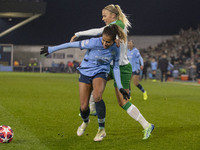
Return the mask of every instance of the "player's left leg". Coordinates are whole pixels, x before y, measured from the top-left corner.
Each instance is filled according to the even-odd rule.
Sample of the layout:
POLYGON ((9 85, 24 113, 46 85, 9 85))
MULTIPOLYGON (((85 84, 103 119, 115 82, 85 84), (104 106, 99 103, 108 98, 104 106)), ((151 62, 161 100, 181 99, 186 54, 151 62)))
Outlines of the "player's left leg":
MULTIPOLYGON (((116 85, 115 83, 115 91, 118 102, 118 103, 128 114, 130 116, 135 120, 139 122, 142 126, 145 129, 149 127, 150 123, 145 119, 136 106, 135 106, 130 102, 124 99, 123 98, 122 94, 121 94, 116 85)), ((121 76, 121 80, 124 90, 125 88, 128 93, 129 93, 129 86, 132 73, 132 71, 131 66, 127 65, 126 67, 120 68, 121 76)), ((147 131, 146 129, 145 131, 147 131)))
MULTIPOLYGON (((143 116, 140 112, 138 108, 130 102, 125 100, 122 95, 117 88, 115 88, 116 94, 118 100, 118 104, 127 112, 129 116, 133 117, 132 118, 140 123, 144 130, 144 135, 143 139, 145 139, 149 138, 150 134, 153 130, 154 129, 154 125, 148 122, 143 116)), ((125 90, 128 91, 128 90, 129 89, 125 90)))

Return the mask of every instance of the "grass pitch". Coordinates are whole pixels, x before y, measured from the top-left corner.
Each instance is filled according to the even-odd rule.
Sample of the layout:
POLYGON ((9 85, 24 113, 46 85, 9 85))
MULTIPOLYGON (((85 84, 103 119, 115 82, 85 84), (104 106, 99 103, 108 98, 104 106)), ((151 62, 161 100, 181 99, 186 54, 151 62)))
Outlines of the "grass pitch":
POLYGON ((122 109, 118 106, 113 87, 113 81, 108 81, 103 97, 106 104, 107 113, 106 118, 106 129, 107 135, 102 142, 93 142, 93 139, 96 134, 98 128, 97 117, 90 116, 91 121, 83 137, 79 137, 75 134, 78 127, 82 122, 81 118, 78 116, 80 104, 79 101, 78 78, 77 74, 20 73, 10 73, 0 72, 0 125, 10 125, 14 131, 14 138, 12 142, 7 144, 0 144, 0 150, 77 150, 91 150, 96 149, 107 150, 119 150, 123 149, 128 150, 191 150, 200 150, 200 84, 172 82, 168 83, 152 82, 150 80, 140 82, 147 91, 149 97, 147 101, 143 100, 142 94, 132 83, 132 103, 137 106, 140 111, 147 120, 155 125, 155 129, 149 139, 145 141, 142 140, 143 137, 142 128, 139 123, 134 120, 122 109))

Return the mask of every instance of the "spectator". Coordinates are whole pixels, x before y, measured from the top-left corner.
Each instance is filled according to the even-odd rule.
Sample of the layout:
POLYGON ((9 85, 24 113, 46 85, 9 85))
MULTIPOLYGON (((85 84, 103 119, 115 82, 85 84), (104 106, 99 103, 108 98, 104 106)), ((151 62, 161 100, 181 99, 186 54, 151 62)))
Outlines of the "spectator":
POLYGON ((200 59, 199 57, 196 67, 197 79, 199 79, 200 81, 200 59))
POLYGON ((161 71, 161 82, 163 82, 163 77, 165 77, 165 82, 167 82, 167 77, 168 79, 167 75, 168 69, 168 59, 167 61, 166 56, 167 55, 163 54, 161 59, 159 60, 158 67, 161 71))
POLYGON ((168 69, 167 67, 168 72, 167 73, 168 77, 172 77, 173 69, 174 69, 174 65, 171 64, 171 62, 168 62, 168 69))
POLYGON ((191 59, 194 61, 192 62, 197 62, 200 56, 200 24, 196 30, 195 30, 191 28, 187 30, 180 29, 179 35, 176 35, 171 39, 164 41, 156 46, 154 47, 149 47, 144 49, 140 49, 140 53, 141 52, 143 56, 154 57, 155 59, 159 58, 162 54, 163 53, 167 53, 172 65, 174 65, 175 74, 180 73, 176 71, 179 71, 181 67, 182 68, 181 71, 186 74, 186 70, 184 68, 185 62, 186 62, 191 59))
POLYGON ((14 67, 18 67, 19 65, 19 61, 15 60, 14 63, 14 67))
POLYGON ((63 62, 60 62, 59 66, 60 72, 64 72, 64 70, 65 66, 63 62))
POLYGON ((191 61, 189 67, 188 68, 188 72, 189 78, 190 80, 195 81, 196 71, 196 67, 193 61, 191 61))
POLYGON ((143 59, 144 61, 144 65, 142 73, 142 75, 141 79, 145 78, 144 79, 145 81, 147 78, 147 71, 150 66, 150 61, 149 63, 148 59, 143 59))
POLYGON ((73 69, 74 67, 74 72, 77 73, 77 67, 79 67, 79 62, 75 61, 73 62, 74 66, 73 69))
POLYGON ((68 69, 68 72, 71 73, 72 73, 72 69, 74 65, 71 61, 68 61, 67 65, 68 69))
POLYGON ((152 74, 152 78, 153 80, 151 81, 156 82, 156 76, 158 63, 157 62, 154 57, 153 59, 152 57, 151 66, 152 74))

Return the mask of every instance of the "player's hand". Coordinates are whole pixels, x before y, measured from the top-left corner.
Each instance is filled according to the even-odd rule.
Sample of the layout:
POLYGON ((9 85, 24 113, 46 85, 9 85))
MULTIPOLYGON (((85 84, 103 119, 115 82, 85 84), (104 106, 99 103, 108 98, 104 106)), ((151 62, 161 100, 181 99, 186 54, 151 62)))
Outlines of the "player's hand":
POLYGON ((140 66, 140 68, 142 71, 144 67, 142 66, 140 66))
POLYGON ((45 47, 41 48, 40 55, 43 55, 44 53, 44 56, 48 56, 49 54, 48 50, 48 46, 43 46, 45 47))
POLYGON ((71 38, 70 42, 73 42, 77 40, 79 38, 75 35, 71 38))
POLYGON ((123 96, 124 99, 126 100, 130 99, 129 95, 126 91, 125 89, 121 88, 120 87, 120 91, 123 96))

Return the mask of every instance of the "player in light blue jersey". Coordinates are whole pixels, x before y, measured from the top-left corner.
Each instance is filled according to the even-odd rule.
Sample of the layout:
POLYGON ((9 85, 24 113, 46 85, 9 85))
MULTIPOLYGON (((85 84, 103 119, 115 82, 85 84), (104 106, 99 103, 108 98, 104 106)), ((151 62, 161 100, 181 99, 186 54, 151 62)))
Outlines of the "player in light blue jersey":
POLYGON ((121 83, 119 65, 120 50, 114 42, 117 35, 122 40, 126 41, 126 37, 123 31, 116 25, 112 25, 105 28, 103 32, 102 37, 98 38, 94 38, 87 40, 69 43, 65 43, 57 46, 49 47, 45 47, 41 49, 41 54, 45 54, 45 56, 54 52, 62 49, 76 47, 82 49, 87 49, 83 61, 78 69, 80 73, 79 82, 79 90, 81 107, 80 108, 80 112, 83 122, 77 131, 77 136, 82 136, 85 130, 89 123, 89 118, 90 110, 88 106, 91 92, 93 89, 93 96, 95 100, 95 104, 98 118, 99 128, 97 133, 93 141, 100 141, 106 136, 105 127, 104 129, 106 111, 105 104, 102 98, 102 95, 106 85, 108 73, 110 72, 110 64, 113 60, 114 69, 113 67, 114 75, 115 79, 119 90, 125 99, 128 99, 129 97, 128 93, 123 88, 121 83))
MULTIPOLYGON (((125 100, 120 92, 117 87, 115 79, 114 81, 115 91, 117 100, 120 107, 125 110, 130 117, 135 120, 138 121, 143 128, 144 130, 144 140, 149 138, 151 132, 153 131, 154 125, 148 122, 140 112, 138 108, 129 101, 125 100)), ((124 31, 127 37, 128 27, 131 27, 131 25, 125 14, 124 14, 119 5, 115 5, 111 4, 109 5, 108 5, 102 9, 102 20, 105 22, 106 26, 114 24, 118 25, 124 31)), ((128 60, 127 55, 127 42, 124 42, 120 43, 120 55, 119 64, 120 68, 121 82, 124 89, 128 92, 129 92, 129 87, 132 73, 132 69, 131 65, 128 60)), ((74 36, 72 37, 70 41, 74 41, 78 38, 82 36, 96 36, 101 35, 103 30, 105 26, 100 28, 91 29, 84 31, 76 32, 74 36)), ((113 68, 111 63, 111 70, 109 74, 110 79, 113 79, 113 68)), ((95 111, 95 108, 93 104, 94 103, 89 103, 92 104, 90 108, 95 111)), ((91 102, 93 101, 93 96, 91 96, 91 102)))
MULTIPOLYGON (((131 39, 128 43, 128 51, 127 55, 130 63, 131 63, 132 67, 132 77, 134 85, 140 89, 142 91, 143 95, 143 99, 146 100, 147 100, 148 97, 147 94, 146 90, 144 90, 143 86, 139 83, 140 79, 140 73, 143 69, 144 64, 142 56, 141 56, 139 51, 135 46, 133 41, 131 39)), ((129 95, 131 95, 131 90, 129 91, 129 95)), ((131 89, 131 85, 130 84, 130 89, 131 89)))
POLYGON ((158 64, 156 60, 154 59, 156 58, 152 58, 151 64, 152 76, 152 81, 155 82, 156 82, 156 76, 158 64))

